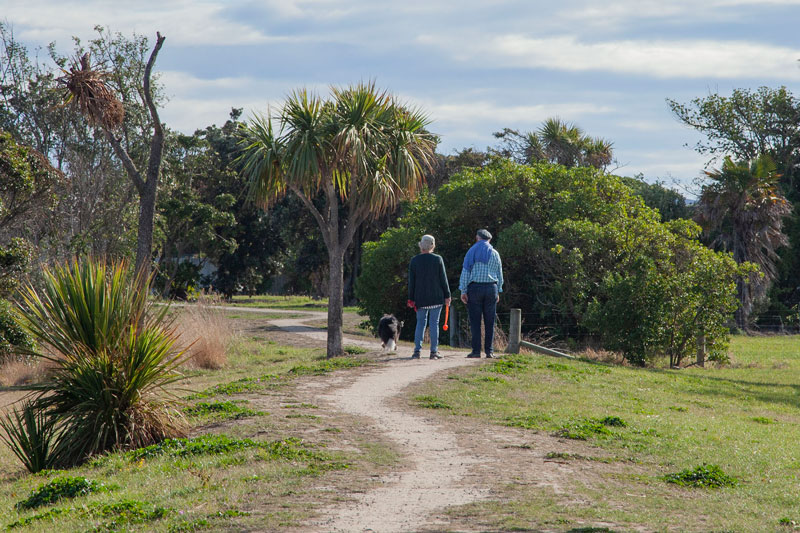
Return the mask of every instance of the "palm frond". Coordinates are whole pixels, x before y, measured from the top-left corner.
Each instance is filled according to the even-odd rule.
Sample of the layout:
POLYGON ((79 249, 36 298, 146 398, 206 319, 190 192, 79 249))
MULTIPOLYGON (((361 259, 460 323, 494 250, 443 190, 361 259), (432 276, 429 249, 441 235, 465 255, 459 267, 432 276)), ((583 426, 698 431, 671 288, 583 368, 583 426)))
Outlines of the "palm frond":
POLYGON ((248 198, 263 207, 267 207, 285 195, 287 190, 287 185, 284 179, 283 164, 283 148, 279 137, 273 129, 272 119, 268 116, 257 115, 248 123, 242 126, 239 132, 240 137, 239 142, 241 153, 237 159, 248 182, 248 198))
POLYGON ((90 63, 90 57, 88 53, 73 61, 69 71, 62 69, 64 75, 57 80, 65 89, 63 99, 65 105, 74 102, 82 114, 87 117, 90 123, 109 129, 114 129, 120 126, 124 119, 124 108, 106 81, 109 75, 104 72, 92 69, 90 63))

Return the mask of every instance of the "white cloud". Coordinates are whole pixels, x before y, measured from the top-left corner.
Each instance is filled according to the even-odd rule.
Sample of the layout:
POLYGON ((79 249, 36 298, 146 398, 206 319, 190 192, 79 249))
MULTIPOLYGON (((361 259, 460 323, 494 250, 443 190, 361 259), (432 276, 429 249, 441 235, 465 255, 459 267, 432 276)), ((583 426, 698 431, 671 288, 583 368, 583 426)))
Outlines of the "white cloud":
POLYGON ((630 40, 583 43, 573 36, 534 38, 517 34, 473 39, 468 42, 458 41, 441 36, 421 36, 420 42, 437 46, 449 51, 456 60, 469 63, 479 63, 483 66, 537 68, 567 71, 600 71, 642 75, 660 78, 741 78, 800 79, 800 71, 797 67, 800 49, 741 41, 689 40, 630 40))
POLYGON ((685 23, 688 16, 693 21, 711 21, 718 22, 724 19, 739 19, 746 15, 734 8, 751 7, 784 6, 800 5, 800 0, 704 0, 700 2, 693 0, 613 0, 599 4, 592 0, 572 5, 553 14, 559 19, 576 21, 596 27, 620 27, 633 21, 650 19, 665 23, 685 23))
POLYGON ((418 105, 427 112, 435 124, 440 124, 444 126, 462 126, 475 123, 517 125, 536 127, 547 118, 556 116, 569 117, 569 120, 575 120, 584 115, 610 113, 614 111, 613 107, 580 102, 530 105, 505 105, 484 100, 468 101, 436 101, 428 99, 409 98, 410 101, 418 105))
MULTIPOLYGON (((190 73, 179 71, 165 71, 160 73, 162 83, 169 98, 161 114, 163 119, 170 128, 189 133, 211 124, 223 124, 228 117, 232 107, 243 108, 244 118, 266 112, 268 108, 277 111, 289 91, 299 86, 292 81, 264 79, 250 76, 209 78, 201 78, 190 73)), ((302 86, 325 96, 329 90, 326 83, 307 83, 302 86)))
POLYGON ((141 0, 132 8, 125 3, 94 1, 53 2, 46 0, 25 0, 12 2, 4 7, 2 17, 13 23, 18 38, 43 44, 54 40, 60 43, 67 43, 73 34, 88 38, 93 36, 92 27, 97 24, 126 33, 133 31, 152 37, 159 31, 171 41, 183 45, 205 44, 210 45, 258 44, 272 41, 276 39, 251 26, 228 19, 225 15, 226 4, 220 2, 188 0, 141 0))
POLYGON ((615 157, 624 166, 613 172, 618 175, 631 176, 642 173, 647 181, 661 180, 670 185, 674 182, 680 184, 685 188, 691 189, 693 181, 701 176, 708 158, 688 148, 655 150, 627 149, 623 147, 615 147, 615 157))

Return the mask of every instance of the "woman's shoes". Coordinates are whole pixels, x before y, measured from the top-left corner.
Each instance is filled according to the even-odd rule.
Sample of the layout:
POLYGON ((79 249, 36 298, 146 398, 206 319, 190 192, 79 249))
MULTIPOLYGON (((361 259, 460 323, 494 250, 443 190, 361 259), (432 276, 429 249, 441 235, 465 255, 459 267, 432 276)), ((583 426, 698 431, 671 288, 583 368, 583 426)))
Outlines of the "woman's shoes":
POLYGON ((438 351, 436 352, 431 352, 430 357, 430 359, 441 359, 442 357, 438 351))
POLYGON ((420 357, 420 351, 414 351, 411 357, 413 359, 419 359, 420 357))

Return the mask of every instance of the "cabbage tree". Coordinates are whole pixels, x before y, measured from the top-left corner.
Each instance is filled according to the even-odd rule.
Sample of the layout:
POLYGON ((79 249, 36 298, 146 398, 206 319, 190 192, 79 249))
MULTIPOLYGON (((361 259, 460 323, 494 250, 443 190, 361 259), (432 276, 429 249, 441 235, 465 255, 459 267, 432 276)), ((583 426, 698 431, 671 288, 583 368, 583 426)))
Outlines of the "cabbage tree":
POLYGON ((374 83, 361 83, 343 88, 332 88, 330 97, 325 99, 304 89, 295 91, 288 96, 277 116, 257 116, 243 127, 241 163, 249 181, 251 197, 265 208, 289 193, 296 195, 316 220, 328 251, 329 268, 327 356, 342 355, 343 268, 344 255, 360 225, 395 208, 401 200, 413 198, 422 187, 425 172, 430 168, 436 143, 435 137, 426 130, 429 121, 421 111, 399 104, 391 94, 375 87, 374 83))

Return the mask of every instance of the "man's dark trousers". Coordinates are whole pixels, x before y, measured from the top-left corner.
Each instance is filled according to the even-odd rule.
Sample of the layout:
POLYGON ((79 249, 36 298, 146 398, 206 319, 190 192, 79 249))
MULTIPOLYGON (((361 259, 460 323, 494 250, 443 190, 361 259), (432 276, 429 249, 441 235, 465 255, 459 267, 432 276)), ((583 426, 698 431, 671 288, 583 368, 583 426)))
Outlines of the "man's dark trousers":
POLYGON ((486 354, 493 354, 493 345, 494 329, 498 291, 496 283, 470 283, 467 288, 468 300, 467 304, 472 338, 472 353, 481 354, 481 317, 483 317, 485 332, 485 339, 484 350, 486 354))

